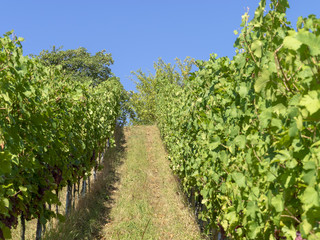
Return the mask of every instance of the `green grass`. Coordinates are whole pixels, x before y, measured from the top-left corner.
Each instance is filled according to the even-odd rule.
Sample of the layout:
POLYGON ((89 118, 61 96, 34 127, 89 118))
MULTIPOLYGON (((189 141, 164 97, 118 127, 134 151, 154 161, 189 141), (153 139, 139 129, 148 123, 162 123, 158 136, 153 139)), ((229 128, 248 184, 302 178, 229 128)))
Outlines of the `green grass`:
POLYGON ((128 151, 126 160, 119 170, 121 177, 118 190, 115 196, 116 201, 110 213, 110 222, 104 228, 104 239, 131 239, 201 239, 199 230, 194 218, 184 203, 184 197, 179 188, 179 186, 170 169, 166 154, 159 135, 158 129, 154 126, 135 126, 128 129, 127 137, 128 151))
POLYGON ((110 218, 110 223, 105 228, 105 235, 103 239, 151 239, 156 233, 151 219, 152 219, 153 212, 148 200, 148 191, 146 191, 146 186, 148 183, 148 179, 147 172, 149 165, 147 158, 147 154, 145 150, 145 139, 146 137, 142 127, 136 127, 134 128, 130 128, 127 133, 128 139, 128 151, 126 160, 119 170, 121 176, 121 181, 118 185, 118 190, 115 197, 116 201, 111 211, 110 218))
MULTIPOLYGON (((167 159, 167 155, 162 143, 157 126, 135 126, 126 128, 117 131, 117 146, 110 149, 104 160, 104 167, 98 176, 98 180, 91 184, 91 191, 83 198, 78 201, 76 209, 70 215, 65 222, 54 221, 51 228, 47 231, 43 239, 48 240, 97 239, 104 240, 161 239, 194 240, 201 239, 199 228, 190 209, 188 207, 184 195, 179 187, 179 183, 173 175, 167 159)), ((27 232, 26 239, 35 239, 36 221, 27 222, 27 232)), ((63 191, 61 195, 64 204, 60 208, 60 212, 64 212, 65 194, 63 191)), ((14 233, 13 239, 19 239, 19 227, 14 233)))

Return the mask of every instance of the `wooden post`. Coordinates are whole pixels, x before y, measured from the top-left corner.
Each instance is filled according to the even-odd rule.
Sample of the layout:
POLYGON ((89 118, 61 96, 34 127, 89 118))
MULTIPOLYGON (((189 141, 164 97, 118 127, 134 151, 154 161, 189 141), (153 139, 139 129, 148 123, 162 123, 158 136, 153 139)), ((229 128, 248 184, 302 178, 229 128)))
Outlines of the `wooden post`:
POLYGON ((72 200, 72 185, 70 180, 68 180, 67 183, 67 189, 66 204, 66 213, 65 213, 67 217, 70 213, 71 206, 72 200))
POLYGON ((36 240, 41 240, 42 234, 42 225, 40 221, 40 217, 38 217, 37 222, 36 236, 36 240))
POLYGON ((21 240, 25 240, 25 229, 26 231, 25 224, 25 220, 24 213, 22 212, 20 217, 21 221, 21 240))
POLYGON ((88 192, 90 192, 90 174, 88 177, 88 192))
POLYGON ((76 193, 77 189, 76 188, 76 183, 74 183, 73 186, 73 196, 72 200, 73 198, 72 208, 75 209, 75 205, 76 193))
POLYGON ((81 180, 79 176, 78 181, 77 185, 78 185, 77 191, 78 201, 80 198, 80 182, 81 180))
POLYGON ((86 181, 83 177, 82 188, 81 194, 83 198, 84 197, 86 193, 86 181))
MULTIPOLYGON (((57 203, 56 205, 56 215, 60 214, 59 213, 59 207, 57 203)), ((57 188, 56 190, 56 195, 59 200, 59 193, 57 188)))

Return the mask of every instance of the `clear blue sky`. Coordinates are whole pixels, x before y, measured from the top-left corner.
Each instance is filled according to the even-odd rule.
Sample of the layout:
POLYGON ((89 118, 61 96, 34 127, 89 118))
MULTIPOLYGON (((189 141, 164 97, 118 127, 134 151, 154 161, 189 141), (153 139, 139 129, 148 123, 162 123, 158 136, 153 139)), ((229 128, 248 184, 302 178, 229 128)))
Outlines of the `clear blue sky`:
MULTIPOLYGON (((37 54, 44 49, 49 49, 53 46, 63 46, 64 50, 85 47, 92 53, 105 49, 111 53, 115 62, 111 69, 121 80, 127 90, 134 90, 134 84, 129 80, 131 71, 141 70, 153 72, 153 64, 160 56, 167 62, 173 62, 176 57, 183 59, 188 56, 198 59, 207 60, 210 53, 216 53, 220 56, 234 56, 233 44, 236 38, 232 31, 240 28, 241 17, 249 6, 251 17, 260 0, 98 0, 63 0, 30 0, 26 1, 20 0, 1 0, 0 31, 1 35, 8 31, 13 29, 17 35, 25 38, 23 45, 25 55, 32 53, 37 54)), ((320 18, 320 0, 291 0, 287 18, 295 25, 298 16, 307 16, 312 13, 320 18)))

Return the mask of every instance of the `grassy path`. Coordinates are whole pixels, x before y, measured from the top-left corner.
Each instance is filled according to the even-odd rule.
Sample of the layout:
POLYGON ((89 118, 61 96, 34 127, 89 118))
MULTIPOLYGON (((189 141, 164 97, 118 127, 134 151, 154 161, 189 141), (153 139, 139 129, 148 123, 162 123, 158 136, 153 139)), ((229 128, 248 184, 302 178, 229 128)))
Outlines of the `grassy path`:
POLYGON ((158 130, 155 126, 136 126, 125 129, 127 154, 126 158, 118 170, 120 180, 115 185, 112 203, 107 207, 111 209, 107 222, 100 234, 102 240, 113 239, 180 239, 201 239, 198 227, 188 208, 183 204, 184 200, 180 193, 177 183, 169 167, 169 163, 166 157, 166 153, 162 145, 158 130))
MULTIPOLYGON (((115 147, 110 148, 104 158, 104 168, 99 173, 96 181, 92 183, 91 190, 76 204, 76 208, 64 222, 54 222, 47 225, 47 231, 42 240, 91 240, 95 239, 104 240, 169 240, 173 239, 180 240, 193 240, 201 239, 199 229, 190 210, 184 203, 184 197, 175 178, 172 174, 157 127, 153 126, 135 126, 117 130, 115 147)), ((36 228, 36 221, 29 221, 27 225, 27 234, 26 239, 33 239, 36 228)), ((13 239, 19 239, 19 228, 15 230, 13 239)), ((65 190, 60 194, 65 196, 65 190)), ((64 210, 62 205, 60 211, 64 210)))

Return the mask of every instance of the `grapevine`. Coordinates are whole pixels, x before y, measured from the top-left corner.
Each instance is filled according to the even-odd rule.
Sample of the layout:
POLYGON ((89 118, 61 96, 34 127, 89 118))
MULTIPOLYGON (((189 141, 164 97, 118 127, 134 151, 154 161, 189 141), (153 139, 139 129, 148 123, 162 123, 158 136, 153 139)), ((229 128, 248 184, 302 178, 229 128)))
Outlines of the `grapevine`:
POLYGON ((208 229, 217 228, 225 236, 235 239, 320 239, 319 217, 320 213, 320 179, 319 175, 320 153, 319 123, 320 117, 320 22, 313 14, 306 18, 299 17, 296 31, 288 21, 285 13, 289 5, 287 0, 271 0, 270 11, 266 12, 266 1, 262 0, 255 12, 252 20, 248 22, 248 13, 244 15, 240 32, 235 43, 237 54, 231 59, 211 54, 209 61, 197 61, 198 71, 189 74, 187 78, 181 74, 179 82, 173 78, 175 70, 168 65, 156 65, 156 75, 151 77, 154 87, 156 110, 156 120, 168 150, 173 169, 181 179, 185 189, 201 206, 199 217, 205 222, 208 229))
POLYGON ((120 114, 120 104, 123 92, 123 88, 118 78, 113 77, 92 88, 89 82, 78 82, 67 79, 59 67, 47 67, 43 65, 36 59, 23 56, 21 38, 11 38, 11 31, 0 40, 0 156, 0 239, 10 238, 11 229, 17 225, 18 217, 21 216, 22 221, 36 218, 41 226, 53 217, 59 215, 46 207, 52 204, 59 204, 59 199, 56 194, 65 186, 71 186, 81 179, 86 179, 93 168, 97 168, 98 163, 95 159, 104 151, 107 139, 112 139, 114 127, 120 114))

